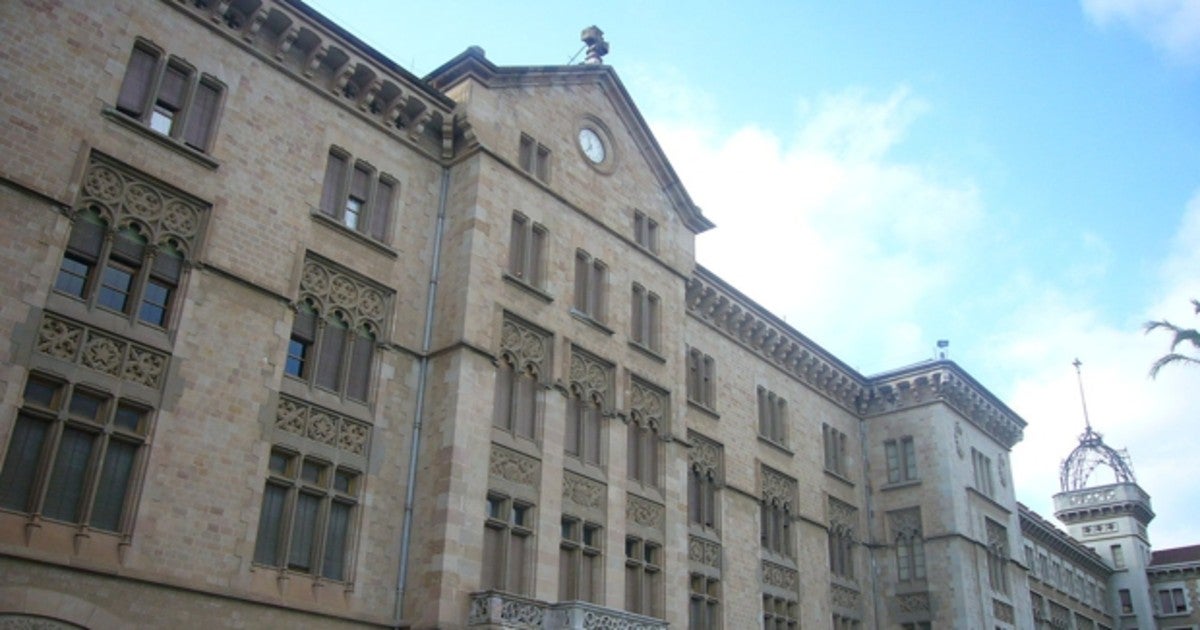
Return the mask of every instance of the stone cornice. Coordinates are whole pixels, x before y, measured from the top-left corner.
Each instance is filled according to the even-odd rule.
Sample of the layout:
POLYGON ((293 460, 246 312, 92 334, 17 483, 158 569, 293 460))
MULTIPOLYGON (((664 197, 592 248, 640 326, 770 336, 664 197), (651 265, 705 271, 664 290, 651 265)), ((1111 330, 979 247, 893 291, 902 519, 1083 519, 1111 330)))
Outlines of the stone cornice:
POLYGON ((1088 566, 1092 574, 1105 580, 1112 574, 1113 570, 1094 550, 1076 541, 1026 506, 1018 502, 1019 521, 1023 536, 1039 543, 1071 559, 1074 564, 1088 566))
POLYGON ((162 0, 167 4, 189 15, 239 46, 252 52, 267 63, 375 124, 392 135, 444 159, 453 157, 454 126, 453 101, 299 0, 260 0, 248 11, 231 0, 213 0, 205 4, 178 0, 162 0))
POLYGON ((860 405, 862 415, 869 417, 939 401, 954 409, 969 421, 1009 450, 1023 438, 1023 430, 1027 423, 953 362, 943 360, 923 363, 872 377, 860 405))
POLYGON ((686 307, 689 313, 858 417, 868 418, 936 402, 945 403, 1005 447, 1010 448, 1022 439, 1025 421, 950 360, 928 362, 870 377, 863 376, 704 267, 697 265, 687 286, 686 307))
POLYGON ((701 320, 808 386, 821 393, 846 410, 859 415, 858 402, 866 389, 864 379, 823 349, 729 285, 707 269, 698 265, 687 285, 686 307, 689 314, 701 320))

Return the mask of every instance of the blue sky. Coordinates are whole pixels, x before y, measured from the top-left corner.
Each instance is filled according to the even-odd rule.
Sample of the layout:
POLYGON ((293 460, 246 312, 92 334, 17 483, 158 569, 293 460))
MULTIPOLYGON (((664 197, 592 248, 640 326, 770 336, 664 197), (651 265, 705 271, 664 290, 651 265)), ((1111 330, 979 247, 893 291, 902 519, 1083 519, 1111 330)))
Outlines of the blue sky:
POLYGON ((313 6, 411 71, 422 76, 471 45, 480 45, 497 65, 565 64, 580 50, 579 30, 596 23, 612 46, 606 61, 616 68, 693 197, 718 227, 698 240, 698 259, 859 370, 869 374, 929 358, 937 339, 950 339, 950 355, 1029 422, 1025 441, 1014 450, 1013 470, 1020 500, 1051 518, 1050 495, 1057 490, 1057 468, 1084 428, 1072 360, 1081 358, 1092 423, 1113 447, 1128 447, 1140 483, 1152 496, 1158 517, 1149 531, 1156 548, 1200 543, 1193 524, 1200 521, 1200 423, 1191 393, 1200 381, 1200 370, 1173 370, 1150 382, 1146 368, 1165 348, 1165 339, 1140 333, 1142 321, 1166 317, 1190 327, 1200 324, 1187 301, 1200 295, 1200 3, 1193 0, 1119 0, 971 2, 695 2, 684 5, 643 0, 596 3, 468 2, 413 4, 322 0, 313 6))

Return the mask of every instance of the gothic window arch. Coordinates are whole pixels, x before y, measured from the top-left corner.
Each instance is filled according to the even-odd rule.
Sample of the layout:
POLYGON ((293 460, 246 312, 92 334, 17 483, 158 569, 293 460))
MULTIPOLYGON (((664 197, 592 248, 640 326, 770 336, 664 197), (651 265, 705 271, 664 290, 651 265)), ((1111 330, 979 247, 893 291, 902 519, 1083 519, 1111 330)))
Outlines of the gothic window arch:
POLYGON ((584 463, 599 466, 603 461, 603 418, 608 407, 608 401, 611 397, 612 379, 612 370, 611 366, 577 349, 573 349, 569 370, 568 401, 564 445, 565 454, 584 463))
POLYGON ((829 501, 829 525, 828 542, 831 573, 835 576, 848 580, 855 580, 855 523, 857 519, 857 510, 852 506, 831 497, 829 501))
POLYGON ((688 436, 692 444, 688 457, 688 504, 689 524, 696 526, 708 531, 715 532, 719 529, 717 506, 717 491, 723 482, 721 448, 719 444, 693 433, 688 436))
POLYGON ((764 549, 787 558, 795 559, 795 551, 791 526, 794 515, 794 503, 796 499, 798 486, 796 480, 764 466, 762 470, 762 494, 760 506, 760 540, 764 549))
POLYGON ((633 379, 630 391, 631 404, 627 430, 627 462, 629 478, 647 487, 658 488, 660 472, 660 439, 664 429, 663 424, 666 412, 666 395, 660 390, 637 379, 633 379))
POLYGON ((920 512, 918 508, 892 511, 888 515, 895 551, 898 582, 908 582, 926 579, 926 568, 920 512))
POLYGON ((497 367, 497 378, 495 388, 493 426, 510 433, 516 437, 532 440, 536 438, 540 385, 543 381, 548 351, 548 336, 543 332, 513 318, 506 318, 502 326, 501 345, 497 367))

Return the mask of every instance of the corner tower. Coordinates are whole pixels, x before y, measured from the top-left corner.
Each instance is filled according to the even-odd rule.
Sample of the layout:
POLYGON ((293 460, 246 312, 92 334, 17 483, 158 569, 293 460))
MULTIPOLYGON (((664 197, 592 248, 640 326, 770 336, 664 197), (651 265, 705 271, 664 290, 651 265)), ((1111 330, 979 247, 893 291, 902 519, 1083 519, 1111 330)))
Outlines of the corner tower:
MULTIPOLYGON (((1115 570, 1109 589, 1120 628, 1153 628, 1155 624, 1146 571, 1151 555, 1147 526, 1154 517, 1149 496, 1136 482, 1128 452, 1116 450, 1104 443, 1102 436, 1091 427, 1084 400, 1085 429, 1076 447, 1062 463, 1060 469, 1060 492, 1053 497, 1056 518, 1066 525, 1071 536, 1092 549, 1109 562, 1115 570)), ((1077 359, 1074 363, 1078 377, 1081 364, 1077 359)), ((1082 380, 1080 375, 1080 393, 1083 398, 1082 380)))

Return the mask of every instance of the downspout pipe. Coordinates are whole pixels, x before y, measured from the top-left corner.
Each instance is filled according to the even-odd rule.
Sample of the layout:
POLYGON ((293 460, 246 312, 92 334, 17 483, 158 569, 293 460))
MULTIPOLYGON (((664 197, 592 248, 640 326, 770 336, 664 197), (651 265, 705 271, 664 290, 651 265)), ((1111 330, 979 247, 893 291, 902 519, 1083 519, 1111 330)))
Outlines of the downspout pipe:
POLYGON ((395 604, 392 626, 400 629, 404 613, 404 598, 406 594, 408 565, 413 519, 417 468, 424 420, 426 387, 429 373, 429 359, 435 319, 435 306, 439 281, 441 248, 445 225, 445 218, 450 176, 450 167, 443 167, 433 241, 433 253, 428 284, 428 293, 418 367, 415 408, 407 479, 405 492, 395 604))

